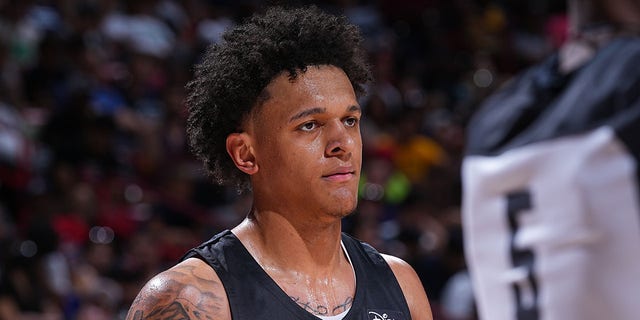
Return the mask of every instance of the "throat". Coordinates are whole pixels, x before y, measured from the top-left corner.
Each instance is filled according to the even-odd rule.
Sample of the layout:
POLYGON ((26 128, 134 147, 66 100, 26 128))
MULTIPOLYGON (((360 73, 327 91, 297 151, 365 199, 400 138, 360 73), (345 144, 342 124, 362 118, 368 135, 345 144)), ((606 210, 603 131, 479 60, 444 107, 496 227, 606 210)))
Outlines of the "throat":
POLYGON ((337 223, 327 226, 299 221, 294 214, 289 214, 272 211, 253 214, 234 230, 240 240, 247 244, 251 253, 261 266, 274 267, 284 270, 291 270, 296 269, 304 273, 317 272, 312 276, 319 277, 325 272, 332 273, 339 267, 340 255, 339 249, 341 236, 341 224, 337 223))

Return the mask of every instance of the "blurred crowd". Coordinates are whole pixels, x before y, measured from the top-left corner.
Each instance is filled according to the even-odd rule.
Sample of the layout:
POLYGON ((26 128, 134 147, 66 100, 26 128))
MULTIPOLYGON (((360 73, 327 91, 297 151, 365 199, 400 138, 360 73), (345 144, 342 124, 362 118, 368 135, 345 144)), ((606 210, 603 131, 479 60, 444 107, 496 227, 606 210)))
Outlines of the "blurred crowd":
MULTIPOLYGON (((47 0, 0 1, 0 319, 122 319, 136 293, 151 276, 176 263, 186 250, 242 220, 250 206, 250 196, 210 183, 201 165, 190 154, 185 135, 184 87, 206 46, 219 41, 224 30, 267 4, 257 0, 47 0)), ((475 319, 473 298, 465 267, 460 219, 461 184, 459 174, 465 139, 465 125, 480 101, 516 73, 553 51, 566 37, 565 1, 453 0, 327 0, 312 2, 328 11, 345 15, 362 29, 375 80, 361 102, 365 115, 362 125, 364 155, 358 211, 344 221, 344 230, 384 251, 401 257, 413 265, 423 281, 433 307, 435 319, 452 320, 475 319)), ((302 4, 306 1, 270 1, 274 4, 302 4)))

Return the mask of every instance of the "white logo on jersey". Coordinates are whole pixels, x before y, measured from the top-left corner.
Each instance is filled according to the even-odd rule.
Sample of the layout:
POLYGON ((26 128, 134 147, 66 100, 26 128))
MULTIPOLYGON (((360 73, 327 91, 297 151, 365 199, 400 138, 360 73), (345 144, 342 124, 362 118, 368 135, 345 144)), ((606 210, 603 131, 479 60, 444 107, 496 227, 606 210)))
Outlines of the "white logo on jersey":
POLYGON ((370 311, 368 312, 369 316, 369 319, 372 320, 395 320, 391 318, 390 319, 387 313, 384 313, 380 314, 376 312, 370 311))

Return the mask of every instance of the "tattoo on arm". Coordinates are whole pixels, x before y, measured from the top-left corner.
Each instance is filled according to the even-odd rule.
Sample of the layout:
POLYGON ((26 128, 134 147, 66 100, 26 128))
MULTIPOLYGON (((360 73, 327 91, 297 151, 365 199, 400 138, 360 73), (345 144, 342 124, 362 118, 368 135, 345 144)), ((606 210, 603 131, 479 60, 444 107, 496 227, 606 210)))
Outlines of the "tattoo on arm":
POLYGON ((172 319, 181 320, 204 319, 213 319, 211 316, 205 313, 205 310, 198 310, 192 306, 184 305, 177 301, 175 301, 164 307, 153 310, 145 317, 141 310, 137 310, 134 316, 134 319, 172 319))
POLYGON ((353 302, 353 297, 347 297, 344 302, 332 307, 316 304, 309 301, 302 301, 299 297, 295 297, 291 296, 290 298, 306 311, 307 311, 315 315, 326 316, 330 316, 339 314, 349 309, 353 302))
POLYGON ((224 299, 212 291, 201 290, 204 288, 215 288, 221 286, 220 283, 198 277, 188 268, 183 268, 184 270, 167 272, 167 277, 171 279, 165 281, 162 285, 162 290, 152 292, 142 292, 135 300, 130 311, 127 319, 136 320, 151 319, 184 320, 202 320, 213 319, 220 315, 223 310, 224 299))

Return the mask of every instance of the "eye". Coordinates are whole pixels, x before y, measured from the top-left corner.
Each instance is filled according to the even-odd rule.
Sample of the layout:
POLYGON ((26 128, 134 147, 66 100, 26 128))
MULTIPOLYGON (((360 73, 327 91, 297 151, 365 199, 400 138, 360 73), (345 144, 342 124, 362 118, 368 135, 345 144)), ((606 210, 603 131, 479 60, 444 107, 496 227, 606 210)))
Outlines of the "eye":
POLYGON ((318 126, 316 122, 307 122, 303 124, 298 128, 302 131, 311 131, 315 129, 318 126))
POLYGON ((345 125, 349 127, 353 127, 357 125, 358 121, 358 118, 352 117, 351 117, 344 120, 345 125))

